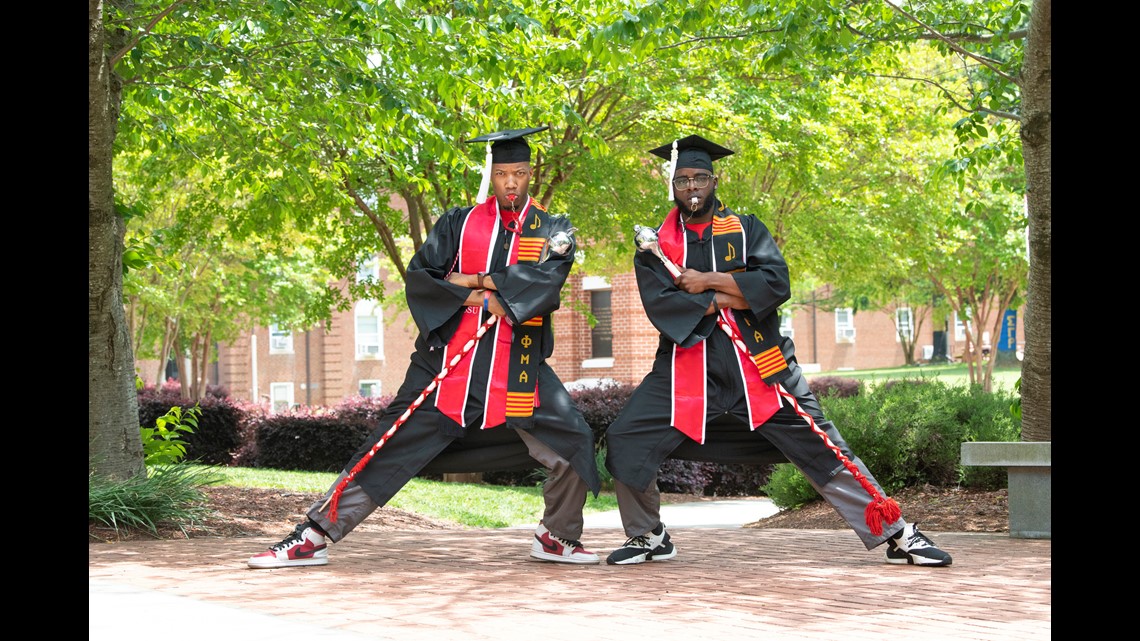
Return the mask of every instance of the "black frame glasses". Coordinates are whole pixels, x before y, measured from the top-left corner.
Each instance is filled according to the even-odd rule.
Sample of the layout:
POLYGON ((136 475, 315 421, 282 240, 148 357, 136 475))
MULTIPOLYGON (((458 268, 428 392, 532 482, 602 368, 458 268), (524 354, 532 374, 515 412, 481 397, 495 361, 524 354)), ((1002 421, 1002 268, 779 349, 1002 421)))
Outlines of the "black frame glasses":
POLYGON ((716 175, 711 174, 700 174, 692 177, 677 177, 673 179, 672 183, 675 189, 679 190, 688 188, 690 184, 699 189, 707 188, 716 175))

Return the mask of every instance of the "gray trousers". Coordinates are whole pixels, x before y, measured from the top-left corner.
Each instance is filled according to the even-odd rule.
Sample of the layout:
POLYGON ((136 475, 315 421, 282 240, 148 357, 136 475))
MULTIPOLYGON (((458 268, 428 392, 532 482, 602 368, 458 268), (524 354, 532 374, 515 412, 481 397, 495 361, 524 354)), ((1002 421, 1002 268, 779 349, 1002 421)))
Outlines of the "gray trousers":
MULTIPOLYGON (((542 490, 545 504, 542 522, 554 536, 571 540, 579 540, 582 534, 584 523, 582 510, 588 491, 587 485, 573 469, 568 461, 538 439, 525 431, 516 430, 528 448, 528 454, 549 470, 542 490)), ((337 519, 334 523, 320 509, 331 496, 346 473, 342 472, 323 497, 314 503, 307 512, 307 516, 321 527, 334 543, 341 540, 367 517, 379 507, 354 480, 347 484, 339 499, 337 507, 337 519)))
MULTIPOLYGON (((882 534, 877 536, 871 533, 865 520, 864 511, 868 503, 867 493, 850 471, 844 468, 836 474, 834 480, 820 487, 810 476, 804 475, 814 488, 848 524, 869 551, 903 529, 906 521, 901 517, 893 523, 884 525, 882 534)), ((627 537, 642 536, 660 524, 660 495, 655 474, 646 492, 640 492, 615 479, 615 491, 624 530, 627 537)), ((854 465, 878 487, 860 459, 852 458, 854 465)))

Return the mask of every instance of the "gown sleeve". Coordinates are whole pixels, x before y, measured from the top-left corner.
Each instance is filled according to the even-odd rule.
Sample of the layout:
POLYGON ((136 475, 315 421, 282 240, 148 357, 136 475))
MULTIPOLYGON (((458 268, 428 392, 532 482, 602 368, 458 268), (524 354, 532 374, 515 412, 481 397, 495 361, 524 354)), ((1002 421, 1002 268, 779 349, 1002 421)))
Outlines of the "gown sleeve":
POLYGON ((450 283, 445 279, 455 265, 459 249, 460 230, 465 215, 470 208, 451 208, 439 218, 422 246, 418 249, 409 263, 405 284, 405 292, 410 313, 419 330, 431 347, 442 347, 446 344, 455 328, 456 323, 449 323, 466 305, 466 299, 471 289, 450 283))
POLYGON ((740 218, 746 226, 747 242, 748 247, 746 271, 734 273, 732 275, 750 308, 757 318, 762 319, 775 312, 778 307, 790 299, 790 277, 787 265, 772 235, 763 223, 753 216, 745 216, 740 218))
MULTIPOLYGON (((503 265, 491 272, 500 300, 504 305, 512 322, 517 324, 538 316, 544 316, 552 313, 560 307, 560 292, 572 268, 576 247, 576 241, 571 233, 572 244, 563 256, 550 251, 546 259, 537 263, 522 262, 514 265, 503 265)), ((550 235, 560 231, 569 231, 572 225, 566 216, 550 216, 547 223, 551 225, 550 235)))

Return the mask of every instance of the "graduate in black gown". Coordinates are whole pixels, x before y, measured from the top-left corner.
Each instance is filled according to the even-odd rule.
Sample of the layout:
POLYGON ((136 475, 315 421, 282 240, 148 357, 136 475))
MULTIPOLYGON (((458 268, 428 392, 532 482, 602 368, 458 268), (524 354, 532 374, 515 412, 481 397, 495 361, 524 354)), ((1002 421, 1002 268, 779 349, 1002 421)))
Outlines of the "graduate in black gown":
POLYGON ((587 491, 600 492, 600 480, 595 462, 593 435, 559 378, 545 361, 554 350, 550 316, 559 306, 559 293, 571 269, 575 246, 569 219, 551 214, 529 196, 531 149, 525 138, 547 127, 496 132, 470 140, 487 144, 487 162, 476 206, 454 207, 443 213, 409 263, 406 281, 407 304, 419 331, 404 382, 372 434, 348 462, 339 478, 307 512, 308 519, 281 542, 247 560, 253 569, 327 564, 329 543, 338 542, 419 473, 478 472, 535 467, 535 462, 548 469, 543 491, 546 509, 531 542, 531 558, 573 564, 597 564, 600 558, 580 544, 587 491), (494 197, 484 199, 490 187, 494 197))
POLYGON ((790 298, 789 268, 767 227, 753 215, 738 215, 718 198, 713 162, 734 152, 694 134, 650 151, 668 161, 670 197, 675 203, 662 222, 649 229, 634 262, 639 292, 648 317, 661 334, 654 364, 606 433, 607 466, 614 479, 624 531, 629 539, 607 557, 607 564, 621 565, 673 559, 678 551, 661 521, 657 473, 665 458, 731 463, 768 464, 786 459, 798 468, 860 538, 868 550, 887 542, 888 563, 947 566, 952 558, 902 517, 897 503, 885 496, 874 478, 823 413, 797 363, 793 341, 779 334, 778 308, 790 298))

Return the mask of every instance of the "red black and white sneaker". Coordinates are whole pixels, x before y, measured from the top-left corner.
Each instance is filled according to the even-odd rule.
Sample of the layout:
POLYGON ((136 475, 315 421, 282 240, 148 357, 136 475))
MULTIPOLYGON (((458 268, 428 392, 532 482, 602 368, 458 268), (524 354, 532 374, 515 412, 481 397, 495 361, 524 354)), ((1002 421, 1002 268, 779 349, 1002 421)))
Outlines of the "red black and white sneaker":
POLYGON ((530 556, 536 559, 560 563, 581 564, 599 564, 599 557, 595 553, 587 551, 579 541, 555 536, 540 522, 535 532, 530 556))
POLYGON ((249 558, 247 563, 250 568, 275 568, 297 566, 324 565, 328 563, 327 537, 310 523, 306 522, 298 525, 290 535, 280 542, 272 546, 266 551, 249 558))

